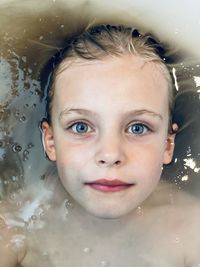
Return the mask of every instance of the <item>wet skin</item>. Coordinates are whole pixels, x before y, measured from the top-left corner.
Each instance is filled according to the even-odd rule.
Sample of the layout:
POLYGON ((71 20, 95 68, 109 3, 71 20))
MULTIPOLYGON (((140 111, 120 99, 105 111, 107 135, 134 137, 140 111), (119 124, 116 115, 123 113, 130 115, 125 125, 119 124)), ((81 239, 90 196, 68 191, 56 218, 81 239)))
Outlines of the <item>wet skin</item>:
POLYGON ((160 66, 154 62, 147 62, 139 56, 125 55, 119 58, 111 57, 98 61, 87 62, 79 60, 67 67, 67 63, 63 62, 55 82, 55 91, 53 100, 52 119, 52 125, 43 124, 44 142, 46 151, 50 159, 56 163, 61 181, 66 189, 74 199, 90 213, 101 218, 118 218, 127 214, 132 211, 150 195, 156 187, 160 178, 162 165, 167 164, 171 161, 174 147, 173 143, 174 135, 168 135, 168 83, 160 66), (114 180, 125 184, 123 188, 110 186, 100 183, 99 180, 110 182, 114 180))

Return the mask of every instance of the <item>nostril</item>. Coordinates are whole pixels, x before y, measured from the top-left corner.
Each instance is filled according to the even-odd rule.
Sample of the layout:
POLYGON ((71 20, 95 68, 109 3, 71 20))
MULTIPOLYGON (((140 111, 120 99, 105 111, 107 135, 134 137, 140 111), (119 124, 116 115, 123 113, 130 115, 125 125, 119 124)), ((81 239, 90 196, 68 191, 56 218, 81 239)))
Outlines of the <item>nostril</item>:
POLYGON ((120 163, 119 159, 118 161, 115 162, 115 165, 119 165, 120 163))

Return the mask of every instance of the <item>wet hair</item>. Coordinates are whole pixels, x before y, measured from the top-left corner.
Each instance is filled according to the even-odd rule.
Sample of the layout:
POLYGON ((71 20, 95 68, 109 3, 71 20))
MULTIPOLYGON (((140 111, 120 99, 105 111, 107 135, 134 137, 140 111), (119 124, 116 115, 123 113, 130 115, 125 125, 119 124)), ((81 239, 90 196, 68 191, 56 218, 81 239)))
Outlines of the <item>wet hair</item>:
POLYGON ((82 32, 71 37, 66 40, 64 48, 59 50, 49 61, 42 72, 48 74, 45 80, 46 86, 45 90, 46 98, 46 119, 50 125, 51 123, 51 117, 52 105, 55 89, 55 83, 57 75, 69 66, 72 61, 78 59, 89 61, 96 60, 100 60, 110 57, 108 56, 117 57, 121 57, 128 54, 132 55, 136 55, 142 58, 146 62, 154 62, 159 65, 166 79, 168 85, 169 107, 169 133, 173 133, 172 126, 172 114, 174 102, 173 91, 173 84, 169 68, 167 63, 171 63, 171 58, 166 56, 166 51, 160 42, 148 34, 141 34, 137 29, 120 25, 119 26, 111 25, 97 25, 88 28, 82 32))

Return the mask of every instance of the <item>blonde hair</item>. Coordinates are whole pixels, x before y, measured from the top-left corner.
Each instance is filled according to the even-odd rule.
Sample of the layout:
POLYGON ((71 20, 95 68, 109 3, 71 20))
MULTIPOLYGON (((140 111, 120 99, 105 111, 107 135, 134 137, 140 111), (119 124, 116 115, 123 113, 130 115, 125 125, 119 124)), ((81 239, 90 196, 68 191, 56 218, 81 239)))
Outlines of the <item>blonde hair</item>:
POLYGON ((161 44, 148 34, 142 35, 137 29, 123 26, 105 25, 99 25, 87 28, 85 31, 68 39, 65 47, 52 57, 50 61, 47 65, 50 70, 50 75, 48 78, 47 93, 46 91, 47 99, 47 119, 50 124, 51 122, 52 101, 54 96, 56 76, 62 71, 62 66, 66 66, 66 63, 73 59, 94 60, 100 60, 110 56, 114 56, 119 57, 128 54, 137 55, 143 58, 147 62, 152 61, 159 65, 165 77, 168 84, 169 106, 169 132, 173 132, 171 127, 172 123, 173 97, 173 85, 169 69, 166 64, 165 51, 161 44))

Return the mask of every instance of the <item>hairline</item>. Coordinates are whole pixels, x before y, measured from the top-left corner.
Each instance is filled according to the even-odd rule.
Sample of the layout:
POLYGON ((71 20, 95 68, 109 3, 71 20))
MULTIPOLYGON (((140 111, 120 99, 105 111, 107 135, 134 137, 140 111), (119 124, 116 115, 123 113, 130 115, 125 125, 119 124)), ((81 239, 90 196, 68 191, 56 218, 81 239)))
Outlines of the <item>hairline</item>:
MULTIPOLYGON (((173 90, 172 81, 169 70, 166 64, 162 62, 160 58, 155 55, 155 58, 142 55, 136 51, 132 52, 128 51, 123 51, 122 53, 118 54, 109 53, 98 58, 93 59, 89 59, 85 58, 75 55, 69 56, 63 59, 61 62, 54 71, 53 74, 53 82, 50 89, 52 102, 51 100, 51 102, 49 108, 50 113, 52 112, 54 95, 55 94, 57 77, 64 71, 72 66, 77 63, 81 63, 90 62, 97 63, 104 60, 110 58, 108 57, 117 58, 122 58, 127 55, 132 56, 137 56, 142 59, 144 60, 144 64, 149 63, 154 63, 156 67, 160 67, 156 69, 162 73, 165 80, 166 80, 168 92, 168 105, 169 109, 168 116, 170 120, 172 106, 173 94, 173 90)), ((143 64, 142 67, 144 66, 143 64)), ((52 118, 52 113, 51 116, 52 118)))

